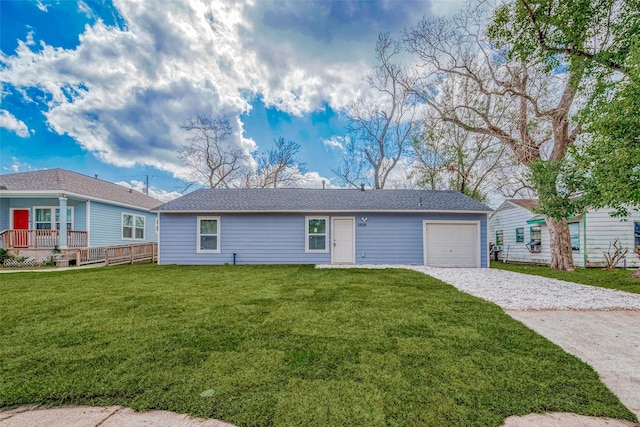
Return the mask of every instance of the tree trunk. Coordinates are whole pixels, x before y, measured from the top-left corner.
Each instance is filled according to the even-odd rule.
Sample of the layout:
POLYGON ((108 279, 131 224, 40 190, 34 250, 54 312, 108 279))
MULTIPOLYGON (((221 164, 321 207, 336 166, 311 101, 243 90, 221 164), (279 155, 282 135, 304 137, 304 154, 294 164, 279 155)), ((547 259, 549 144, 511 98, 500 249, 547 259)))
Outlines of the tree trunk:
POLYGON ((558 220, 545 216, 547 226, 548 226, 550 238, 551 258, 550 268, 560 270, 575 271, 575 267, 573 261, 572 248, 567 219, 558 220))

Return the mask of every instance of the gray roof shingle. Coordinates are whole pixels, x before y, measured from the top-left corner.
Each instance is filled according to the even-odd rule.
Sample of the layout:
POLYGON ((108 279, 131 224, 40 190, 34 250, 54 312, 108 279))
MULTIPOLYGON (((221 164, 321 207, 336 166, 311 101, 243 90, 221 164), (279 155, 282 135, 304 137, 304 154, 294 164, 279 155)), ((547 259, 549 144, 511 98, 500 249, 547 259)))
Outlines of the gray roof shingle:
POLYGON ((149 210, 159 206, 162 202, 144 194, 117 184, 63 169, 51 169, 0 175, 0 196, 8 192, 35 192, 56 191, 81 195, 91 199, 100 199, 120 204, 128 205, 149 210))
POLYGON ((491 212, 489 207, 456 191, 410 190, 369 190, 363 191, 355 189, 310 189, 299 188, 295 189, 207 189, 197 190, 160 206, 156 210, 162 212, 178 211, 183 212, 240 212, 244 211, 261 212, 284 212, 385 211, 462 211, 491 212))

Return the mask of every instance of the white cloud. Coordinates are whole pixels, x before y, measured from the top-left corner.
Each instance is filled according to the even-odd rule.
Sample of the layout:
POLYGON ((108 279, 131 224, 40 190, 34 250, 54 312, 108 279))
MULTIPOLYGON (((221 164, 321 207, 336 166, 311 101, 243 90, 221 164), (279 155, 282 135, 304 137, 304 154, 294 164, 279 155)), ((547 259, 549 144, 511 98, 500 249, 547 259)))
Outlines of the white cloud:
POLYGON ((93 16, 93 12, 91 8, 82 0, 78 0, 78 10, 84 14, 89 18, 93 16))
POLYGON ((29 171, 33 170, 33 167, 29 164, 25 162, 21 162, 18 158, 14 157, 12 157, 12 162, 10 166, 8 167, 4 167, 3 169, 11 173, 15 173, 29 171))
POLYGON ((41 1, 43 0, 37 0, 37 6, 39 10, 46 13, 47 11, 48 13, 48 5, 46 5, 41 1))
POLYGON ((344 153, 346 151, 345 146, 348 144, 350 139, 349 136, 333 136, 329 139, 322 140, 324 147, 340 151, 344 153))
POLYGON ((22 138, 30 138, 30 132, 26 124, 17 118, 7 110, 1 109, 0 112, 0 128, 4 128, 8 130, 13 132, 22 138))
MULTIPOLYGON (((164 202, 167 202, 183 195, 176 191, 169 192, 165 190, 155 188, 152 186, 150 186, 148 194, 149 196, 157 199, 164 202)), ((145 183, 137 180, 133 180, 129 182, 120 181, 115 183, 124 187, 133 189, 142 193, 145 193, 145 183)))
MULTIPOLYGON (((125 167, 146 165, 170 172, 179 178, 187 178, 187 170, 177 161, 176 149, 187 140, 179 125, 194 114, 224 115, 230 118, 233 128, 232 142, 248 153, 256 150, 255 141, 245 138, 240 116, 251 109, 250 101, 260 96, 267 106, 274 106, 293 115, 303 115, 323 108, 325 103, 338 111, 362 94, 361 78, 373 60, 373 47, 378 32, 385 30, 399 31, 429 11, 429 1, 384 3, 379 10, 364 2, 356 9, 340 2, 291 2, 200 0, 162 2, 162 8, 154 2, 139 0, 114 0, 113 4, 122 19, 123 26, 108 26, 100 20, 86 26, 79 38, 79 45, 72 49, 57 48, 43 41, 33 50, 33 34, 19 42, 15 55, 0 54, 0 78, 5 88, 23 96, 27 102, 40 102, 50 130, 71 136, 85 149, 107 163, 125 167), (28 88, 38 88, 38 100, 28 88)), ((77 6, 83 13, 94 14, 89 5, 81 0, 77 6)), ((47 12, 47 6, 39 0, 39 9, 47 12)))
POLYGON ((336 186, 332 185, 330 179, 322 176, 317 172, 306 172, 303 177, 303 183, 301 186, 305 188, 315 188, 319 189, 324 188, 337 188, 336 186))

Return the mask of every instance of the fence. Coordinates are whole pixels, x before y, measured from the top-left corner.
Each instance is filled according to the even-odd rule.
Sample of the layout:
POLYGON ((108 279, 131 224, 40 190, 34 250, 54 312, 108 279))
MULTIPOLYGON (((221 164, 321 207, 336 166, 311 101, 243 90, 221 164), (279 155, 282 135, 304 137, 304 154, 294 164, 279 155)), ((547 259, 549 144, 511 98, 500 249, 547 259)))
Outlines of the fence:
MULTIPOLYGON (((59 245, 59 230, 23 230, 12 229, 0 231, 0 247, 7 249, 20 249, 53 248, 59 245)), ((84 231, 67 230, 67 247, 71 248, 82 247, 86 246, 88 233, 84 231)))
POLYGON ((142 243, 138 244, 89 248, 77 249, 76 265, 80 265, 94 263, 103 262, 107 265, 132 264, 136 262, 153 261, 157 260, 157 243, 142 243))

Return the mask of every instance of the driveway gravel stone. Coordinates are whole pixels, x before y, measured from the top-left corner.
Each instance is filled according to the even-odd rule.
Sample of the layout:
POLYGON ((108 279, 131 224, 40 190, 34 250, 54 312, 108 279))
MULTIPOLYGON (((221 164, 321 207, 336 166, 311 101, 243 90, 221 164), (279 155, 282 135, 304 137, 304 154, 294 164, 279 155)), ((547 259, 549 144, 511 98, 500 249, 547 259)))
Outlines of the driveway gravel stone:
POLYGON ((431 276, 450 284, 464 292, 495 303, 506 310, 640 310, 640 295, 626 292, 584 285, 543 277, 487 268, 438 268, 408 265, 357 265, 353 266, 337 265, 318 265, 319 268, 403 268, 414 270, 431 276))

